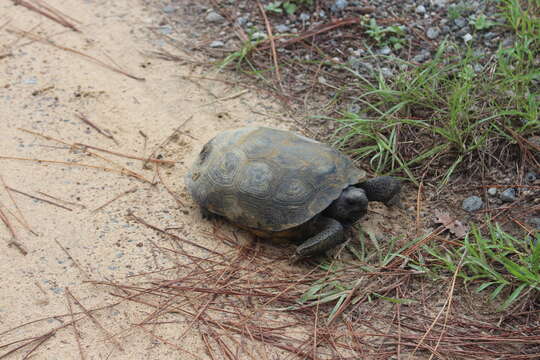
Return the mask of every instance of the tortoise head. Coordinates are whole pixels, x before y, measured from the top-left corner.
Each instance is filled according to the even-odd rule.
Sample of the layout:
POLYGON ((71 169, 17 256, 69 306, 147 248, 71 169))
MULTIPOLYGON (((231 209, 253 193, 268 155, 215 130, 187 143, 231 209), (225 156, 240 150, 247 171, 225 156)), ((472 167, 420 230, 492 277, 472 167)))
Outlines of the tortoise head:
POLYGON ((358 220, 367 212, 368 198, 365 191, 361 188, 350 186, 344 189, 339 198, 333 201, 330 206, 326 209, 325 214, 327 216, 335 219, 345 224, 351 224, 358 220))

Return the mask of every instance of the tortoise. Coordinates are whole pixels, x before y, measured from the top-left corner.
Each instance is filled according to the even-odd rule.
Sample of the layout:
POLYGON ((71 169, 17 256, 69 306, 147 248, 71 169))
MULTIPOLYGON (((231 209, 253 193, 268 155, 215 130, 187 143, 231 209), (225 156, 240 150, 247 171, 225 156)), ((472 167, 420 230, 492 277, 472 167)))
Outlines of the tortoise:
POLYGON ((293 257, 300 258, 324 252, 344 242, 344 230, 366 214, 368 201, 378 201, 390 205, 399 199, 400 182, 393 177, 383 176, 367 180, 366 172, 354 166, 350 158, 327 145, 289 131, 257 126, 249 126, 221 132, 203 147, 186 177, 186 185, 195 201, 199 204, 204 218, 222 217, 260 237, 300 242, 293 257))

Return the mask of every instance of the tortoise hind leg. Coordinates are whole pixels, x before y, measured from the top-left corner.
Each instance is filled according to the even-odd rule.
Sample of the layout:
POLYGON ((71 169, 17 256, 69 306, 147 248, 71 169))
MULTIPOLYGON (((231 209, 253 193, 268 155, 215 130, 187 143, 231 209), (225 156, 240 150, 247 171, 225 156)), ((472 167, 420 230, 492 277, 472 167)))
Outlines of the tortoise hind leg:
POLYGON ((299 245, 296 250, 294 257, 296 259, 321 253, 334 247, 344 242, 344 230, 342 224, 338 221, 334 219, 325 217, 322 217, 317 220, 321 230, 316 234, 299 245))
POLYGON ((201 215, 203 219, 211 221, 212 220, 217 219, 221 216, 214 213, 213 213, 206 208, 205 207, 201 207, 200 209, 201 215))

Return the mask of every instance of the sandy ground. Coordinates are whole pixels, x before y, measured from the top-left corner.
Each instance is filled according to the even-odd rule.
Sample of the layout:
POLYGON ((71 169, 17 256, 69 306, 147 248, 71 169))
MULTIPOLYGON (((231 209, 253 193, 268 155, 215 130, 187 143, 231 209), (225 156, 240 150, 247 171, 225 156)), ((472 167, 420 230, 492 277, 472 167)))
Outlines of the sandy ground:
MULTIPOLYGON (((196 152, 218 131, 248 124, 273 124, 253 111, 267 109, 273 104, 263 104, 251 94, 245 93, 234 99, 217 101, 242 91, 216 82, 182 79, 188 75, 197 75, 190 66, 145 56, 143 52, 157 49, 159 44, 149 29, 156 25, 156 11, 134 0, 65 2, 50 0, 49 4, 78 21, 81 34, 71 31, 23 7, 4 0, 0 5, 0 25, 9 22, 0 33, 1 53, 13 52, 0 60, 1 156, 63 161, 121 169, 115 165, 89 157, 64 145, 23 132, 21 128, 50 136, 68 143, 82 143, 140 157, 147 156, 181 126, 168 151, 160 149, 157 154, 176 161, 175 167, 162 173, 186 207, 182 211, 163 185, 154 186, 125 175, 68 165, 48 165, 18 160, 0 159, 0 173, 7 186, 66 206, 62 208, 12 192, 22 215, 37 236, 24 229, 6 209, 17 212, 4 188, 0 188, 2 208, 13 224, 20 243, 29 253, 25 256, 14 246, 7 246, 13 240, 4 225, 0 224, 0 333, 28 321, 67 312, 65 292, 66 287, 88 308, 108 302, 106 289, 85 285, 84 280, 117 279, 171 265, 170 259, 153 256, 148 240, 153 233, 126 219, 128 209, 138 216, 161 226, 189 227, 185 234, 208 248, 217 246, 211 240, 197 235, 199 229, 210 226, 200 219, 184 189, 182 175, 196 152), (82 52, 145 80, 138 81, 105 68, 79 55, 9 33, 6 29, 28 31, 50 39, 56 44, 82 52), (117 143, 83 122, 76 114, 81 114, 104 130, 110 131, 117 143), (94 210, 129 189, 136 189, 98 211, 94 210)), ((102 339, 105 335, 88 322, 81 325, 84 351, 90 359, 168 359, 175 351, 165 346, 157 346, 149 337, 132 335, 122 340, 123 352, 102 339)), ((34 355, 35 359, 77 359, 78 349, 70 330, 45 343, 34 355)), ((129 307, 123 315, 115 309, 98 315, 103 325, 113 333, 144 315, 129 307)), ((42 326, 0 336, 1 343, 37 334, 64 321, 51 319, 42 326)), ((142 168, 142 162, 100 153, 152 181, 156 173, 142 168)), ((198 353, 199 339, 188 335, 184 341, 186 347, 198 353)), ((18 352, 8 358, 22 358, 25 352, 18 352)), ((177 49, 168 49, 188 58, 177 49)))
MULTIPOLYGON (((182 176, 201 146, 219 131, 248 124, 264 124, 287 128, 287 124, 277 124, 264 114, 276 108, 272 102, 220 82, 198 80, 199 71, 188 64, 161 60, 144 54, 163 45, 152 31, 159 18, 158 11, 134 0, 68 2, 49 0, 49 4, 76 20, 81 32, 75 32, 8 0, 0 3, 0 54, 11 54, 0 59, 0 157, 0 174, 8 187, 64 206, 58 206, 12 191, 13 201, 4 187, 0 186, 1 209, 11 223, 26 254, 12 244, 13 238, 4 224, 0 224, 0 345, 43 333, 68 321, 70 317, 57 317, 11 332, 6 331, 24 323, 56 314, 69 314, 66 299, 67 288, 87 309, 114 302, 106 288, 84 283, 89 280, 119 281, 127 276, 167 268, 175 259, 156 255, 151 243, 163 240, 155 233, 128 218, 129 212, 163 228, 174 227, 179 235, 213 250, 220 245, 201 233, 212 225, 201 219, 184 187, 182 176), (153 167, 144 168, 141 161, 94 151, 116 163, 96 159, 68 145, 80 143, 146 158, 156 149, 155 156, 175 161, 175 167, 162 168, 161 176, 183 205, 176 201, 162 184, 155 185, 127 174, 126 168, 153 182, 156 174, 153 167), (17 35, 12 31, 26 31, 50 39, 56 44, 76 50, 144 80, 140 81, 106 68, 86 57, 17 35), (8 157, 67 162, 71 164, 45 164, 8 157), (77 115, 82 115, 104 131, 102 135, 77 115), (40 138, 22 129, 49 136, 65 143, 40 138), (83 164, 108 167, 117 172, 89 168, 83 164)), ((121 347, 104 339, 109 337, 90 320, 80 322, 82 352, 90 359, 169 359, 179 351, 136 330, 122 331, 147 316, 147 311, 130 303, 120 307, 95 313, 96 318, 110 334, 117 334, 121 347)), ((80 357, 73 331, 66 329, 47 341, 31 356, 35 359, 71 359, 80 357)), ((200 335, 188 331, 181 343, 199 357, 180 351, 182 359, 207 358, 200 335)), ((21 359, 30 348, 8 355, 8 359, 21 359)), ((191 54, 169 47, 171 52, 189 59, 191 54)), ((182 334, 186 326, 179 325, 167 335, 182 334)), ((194 253, 204 257, 204 251, 192 247, 194 253)), ((174 34, 179 40, 188 41, 179 34, 174 34)), ((0 349, 1 355, 12 348, 0 349)), ((81 309, 73 304, 74 312, 81 309)))

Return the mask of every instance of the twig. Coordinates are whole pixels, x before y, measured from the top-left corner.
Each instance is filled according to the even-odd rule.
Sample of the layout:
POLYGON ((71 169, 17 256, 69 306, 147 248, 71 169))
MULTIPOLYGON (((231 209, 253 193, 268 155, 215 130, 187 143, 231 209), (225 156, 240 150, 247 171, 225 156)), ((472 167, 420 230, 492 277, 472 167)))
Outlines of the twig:
POLYGON ((9 190, 20 194, 26 196, 35 200, 41 201, 52 205, 57 207, 62 208, 69 211, 73 211, 73 209, 67 207, 56 203, 49 200, 38 197, 13 188, 11 187, 7 187, 9 190))
MULTIPOLYGON (((2 176, 0 174, 0 179, 4 188, 15 208, 20 217, 20 219, 16 216, 12 214, 17 221, 30 232, 35 235, 37 236, 37 233, 32 230, 29 225, 23 214, 15 201, 4 180, 2 176)), ((10 210, 6 208, 7 211, 11 213, 11 211, 10 210)), ((2 206, 1 204, 0 202, 0 206, 2 206)))
POLYGON ((130 189, 129 189, 116 196, 102 205, 92 211, 94 213, 102 209, 118 199, 128 194, 133 193, 137 191, 137 188, 135 187, 130 189))
POLYGON ((66 292, 83 311, 94 323, 107 337, 106 339, 116 346, 123 352, 124 350, 120 343, 115 339, 114 335, 110 334, 97 320, 91 313, 91 312, 86 309, 73 295, 70 291, 66 286, 66 292))
POLYGON ((8 32, 21 36, 26 37, 32 40, 40 42, 54 47, 58 49, 78 55, 84 58, 89 61, 101 66, 112 71, 123 75, 135 80, 142 81, 146 79, 132 75, 122 70, 112 66, 98 59, 83 53, 77 50, 69 48, 56 44, 50 40, 35 34, 26 31, 15 29, 7 29, 8 32))

